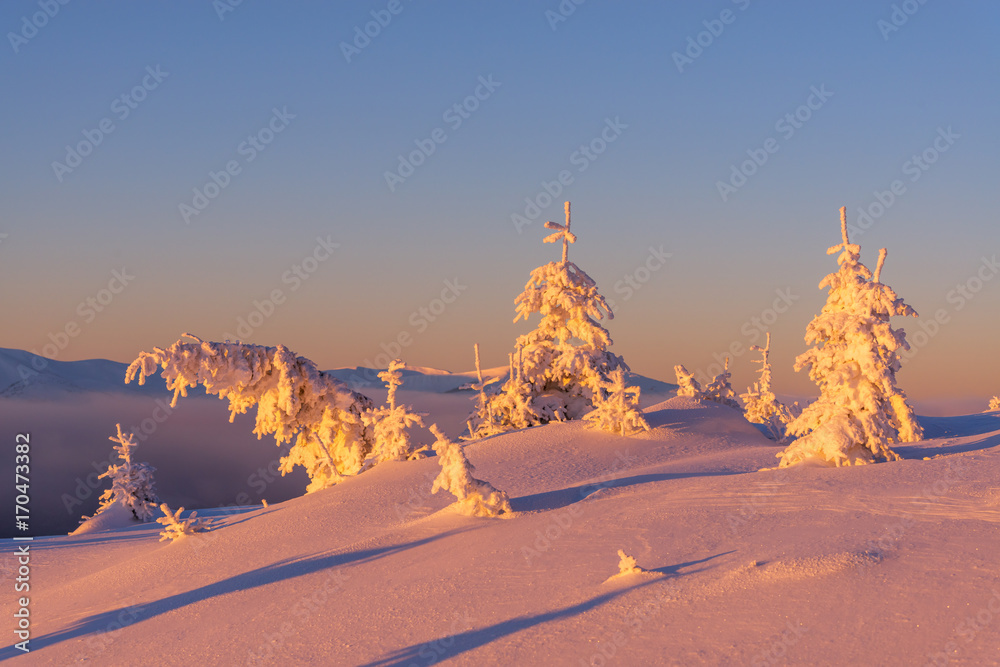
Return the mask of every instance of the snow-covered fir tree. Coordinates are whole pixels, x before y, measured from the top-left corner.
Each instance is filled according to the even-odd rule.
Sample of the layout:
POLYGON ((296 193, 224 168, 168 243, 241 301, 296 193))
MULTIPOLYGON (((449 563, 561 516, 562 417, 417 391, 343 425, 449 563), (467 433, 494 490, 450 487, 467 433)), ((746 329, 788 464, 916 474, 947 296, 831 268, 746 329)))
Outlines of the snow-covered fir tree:
POLYGON ((289 473, 297 464, 305 467, 311 481, 306 490, 310 492, 331 486, 347 476, 359 473, 372 448, 372 440, 365 427, 362 417, 363 412, 372 408, 371 400, 359 393, 352 391, 341 381, 319 370, 312 361, 296 355, 284 346, 270 347, 240 343, 207 342, 185 333, 196 342, 178 341, 166 350, 156 347, 152 353, 143 352, 127 369, 126 383, 138 377, 140 385, 160 368, 168 389, 174 391, 172 405, 192 387, 202 384, 207 393, 229 401, 230 420, 256 406, 255 435, 273 435, 278 445, 294 442, 288 454, 281 459, 281 474, 289 473))
POLYGON ((922 430, 894 377, 900 367, 898 351, 909 349, 904 330, 891 327, 890 318, 894 316, 916 316, 916 312, 879 279, 886 254, 883 248, 874 274, 860 262, 860 246, 849 243, 845 208, 840 208, 842 243, 828 249, 827 254, 838 253, 839 270, 826 276, 818 287, 829 289, 826 305, 807 327, 805 341, 816 345, 796 358, 795 371, 809 368, 809 376, 819 387, 821 396, 788 425, 788 435, 799 437, 778 455, 782 467, 807 459, 819 459, 838 466, 900 459, 890 447, 892 443, 917 441, 922 437, 922 430))
POLYGON ((731 374, 729 371, 729 357, 727 356, 725 360, 725 365, 723 371, 714 378, 705 388, 702 392, 701 398, 705 400, 711 401, 737 409, 741 409, 739 403, 736 399, 736 395, 730 383, 731 374))
POLYGON ((676 376, 678 385, 677 396, 692 397, 690 398, 701 399, 704 395, 699 382, 694 377, 683 365, 675 365, 674 369, 676 376))
POLYGON ((155 520, 166 527, 160 532, 160 541, 169 540, 173 541, 185 537, 210 530, 211 520, 197 517, 197 511, 192 511, 188 517, 183 519, 180 517, 185 507, 181 507, 175 512, 171 511, 167 504, 163 503, 160 508, 164 516, 155 520))
POLYGON ((474 467, 468 460, 463 451, 461 445, 452 441, 440 431, 436 424, 431 424, 430 430, 436 439, 433 447, 442 469, 432 485, 432 494, 444 489, 456 496, 458 509, 469 516, 498 517, 512 512, 507 494, 497 489, 487 482, 473 477, 474 467))
POLYGON ((388 386, 387 405, 382 407, 364 411, 362 418, 372 442, 372 448, 366 460, 365 467, 369 467, 379 462, 394 460, 398 461, 421 457, 429 448, 425 446, 418 448, 412 443, 408 429, 415 426, 423 426, 422 415, 411 411, 408 406, 396 404, 396 391, 402 384, 402 371, 406 365, 399 358, 391 362, 387 370, 377 374, 388 386))
POLYGON ((650 428, 638 406, 640 390, 637 386, 627 387, 624 370, 620 368, 612 372, 609 379, 600 383, 600 395, 595 396, 595 409, 583 416, 588 426, 626 436, 643 431, 648 431, 650 428))
MULTIPOLYGON (((137 445, 134 434, 123 432, 120 424, 116 424, 117 434, 108 438, 113 442, 117 443, 115 447, 120 463, 109 465, 107 471, 99 475, 98 479, 109 478, 112 484, 111 488, 104 491, 99 499, 101 503, 95 516, 117 504, 129 509, 136 520, 146 522, 151 520, 158 502, 153 475, 155 468, 147 463, 133 461, 133 452, 137 445)), ((84 516, 84 521, 91 518, 84 516)))
POLYGON ((613 313, 591 277, 568 259, 568 246, 577 240, 571 230, 570 203, 565 203, 566 224, 546 222, 544 227, 555 231, 543 240, 547 243, 562 242, 562 259, 534 269, 522 294, 515 299, 516 312, 515 323, 539 312, 541 320, 535 330, 518 338, 516 346, 517 368, 502 385, 487 391, 486 405, 478 408, 470 418, 471 436, 478 437, 554 421, 580 418, 592 410, 605 382, 616 369, 629 370, 623 359, 608 350, 612 343, 609 332, 598 322, 605 317, 612 319, 613 313))
POLYGON ((990 412, 1000 410, 1000 396, 993 396, 990 400, 988 407, 987 412, 990 412))
POLYGON ((739 397, 743 400, 745 418, 750 422, 766 425, 771 439, 781 442, 784 438, 787 424, 792 420, 792 414, 788 407, 778 401, 771 387, 771 366, 769 360, 770 338, 770 331, 766 335, 766 345, 762 347, 754 345, 749 349, 762 352, 762 359, 753 363, 761 363, 760 376, 757 382, 739 397))

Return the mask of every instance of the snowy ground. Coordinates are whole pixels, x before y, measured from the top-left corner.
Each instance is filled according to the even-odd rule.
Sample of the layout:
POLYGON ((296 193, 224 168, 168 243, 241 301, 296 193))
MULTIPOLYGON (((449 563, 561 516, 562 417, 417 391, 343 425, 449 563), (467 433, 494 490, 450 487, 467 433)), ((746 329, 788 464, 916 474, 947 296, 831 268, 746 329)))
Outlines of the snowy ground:
MULTIPOLYGON (((428 665, 445 660, 453 664, 703 664, 982 665, 1000 662, 1000 414, 922 418, 929 440, 897 449, 907 460, 849 469, 811 467, 758 471, 775 464, 778 448, 731 408, 674 397, 646 408, 653 431, 631 439, 591 432, 578 423, 555 424, 488 439, 465 448, 478 476, 508 492, 517 515, 508 519, 471 519, 448 508, 454 498, 430 494, 436 459, 384 464, 334 488, 275 504, 205 512, 221 521, 213 532, 174 543, 159 542, 157 523, 74 536, 36 538, 31 545, 31 654, 4 647, 0 655, 27 664, 189 665, 276 664, 428 665), (618 577, 618 549, 625 549, 647 573, 618 577)), ((466 392, 404 396, 454 434, 470 404, 466 392)), ((14 544, 3 540, 4 589, 13 589, 14 544)), ((9 592, 0 613, 10 620, 16 600, 9 592)), ((266 439, 255 447, 276 449, 266 439)))

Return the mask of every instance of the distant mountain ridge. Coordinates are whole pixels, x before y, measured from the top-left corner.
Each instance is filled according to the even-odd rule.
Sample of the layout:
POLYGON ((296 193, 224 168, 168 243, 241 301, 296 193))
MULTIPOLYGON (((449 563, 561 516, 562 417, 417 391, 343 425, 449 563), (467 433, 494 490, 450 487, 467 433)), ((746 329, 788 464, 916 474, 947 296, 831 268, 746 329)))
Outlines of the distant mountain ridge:
MULTIPOLYGON (((0 398, 44 399, 62 397, 76 393, 88 392, 136 394, 149 396, 169 395, 162 380, 151 380, 140 386, 136 383, 126 384, 124 380, 127 364, 104 359, 95 359, 79 361, 61 361, 49 359, 23 350, 0 348, 0 398)), ((410 367, 403 370, 403 390, 442 393, 457 391, 478 380, 475 372, 454 373, 431 368, 410 367)), ((325 371, 356 390, 384 388, 377 374, 383 370, 363 367, 346 367, 325 371)), ((666 393, 676 389, 676 385, 631 373, 628 382, 638 385, 643 392, 666 393)), ((503 381, 507 373, 507 366, 482 370, 485 378, 503 381)), ((188 391, 193 392, 204 391, 199 388, 188 391)))

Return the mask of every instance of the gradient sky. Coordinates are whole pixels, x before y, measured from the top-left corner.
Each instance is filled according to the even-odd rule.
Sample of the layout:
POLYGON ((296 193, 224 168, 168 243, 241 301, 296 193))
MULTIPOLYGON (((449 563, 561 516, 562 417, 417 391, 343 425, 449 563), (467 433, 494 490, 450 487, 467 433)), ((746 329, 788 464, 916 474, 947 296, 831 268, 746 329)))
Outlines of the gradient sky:
POLYGON ((1000 251, 996 225, 1000 103, 1000 6, 991 2, 904 3, 856 1, 824 2, 583 3, 557 23, 560 2, 244 2, 219 16, 220 2, 69 3, 47 18, 39 1, 6 0, 0 7, 2 82, 0 172, 3 347, 27 349, 63 360, 104 357, 128 362, 141 350, 170 344, 184 331, 219 340, 262 304, 249 341, 287 346, 325 367, 371 364, 402 335, 408 364, 467 371, 478 340, 487 366, 504 364, 523 325, 512 325, 513 303, 533 267, 558 258, 559 247, 542 244, 544 219, 562 220, 562 200, 572 200, 577 241, 570 255, 615 303, 614 348, 637 372, 672 381, 675 363, 704 373, 735 344, 733 385, 741 389, 754 379, 748 344, 761 341, 754 317, 769 322, 778 391, 810 393, 813 384, 791 369, 807 324, 826 298, 816 285, 837 264, 824 250, 839 241, 838 208, 846 204, 851 223, 898 179, 895 199, 859 237, 863 260, 873 268, 880 246, 890 250, 882 278, 922 315, 904 323, 911 335, 943 312, 943 324, 926 337, 898 379, 912 397, 998 393, 1000 269, 982 265, 1000 251), (187 224, 179 209, 231 162, 240 172, 187 224), (511 219, 565 169, 573 181, 518 232, 511 219), (778 149, 724 202, 716 183, 766 145, 778 149), (438 130, 434 152, 391 191, 384 175, 438 130), (71 172, 54 165, 102 126, 114 125, 71 172), (374 17, 392 19, 347 59, 343 50, 374 17), (577 151, 603 134, 614 138, 594 160, 577 151), (302 263, 318 248, 318 237, 339 245, 327 260, 302 263), (660 248, 672 256, 655 272, 639 268, 660 248), (122 268, 129 279, 120 293, 101 292, 122 268), (675 57, 700 39, 704 46, 679 68, 675 57), (460 285, 453 303, 438 302, 447 280, 460 285), (786 312, 770 312, 779 292, 792 295, 786 312), (465 116, 448 111, 478 91, 465 116), (936 161, 922 169, 911 160, 925 152, 936 161), (243 143, 263 130, 263 151, 243 143), (646 280, 630 295, 625 276, 646 280), (283 301, 272 310, 265 302, 277 289, 283 301), (797 111, 805 122, 781 120, 797 111))

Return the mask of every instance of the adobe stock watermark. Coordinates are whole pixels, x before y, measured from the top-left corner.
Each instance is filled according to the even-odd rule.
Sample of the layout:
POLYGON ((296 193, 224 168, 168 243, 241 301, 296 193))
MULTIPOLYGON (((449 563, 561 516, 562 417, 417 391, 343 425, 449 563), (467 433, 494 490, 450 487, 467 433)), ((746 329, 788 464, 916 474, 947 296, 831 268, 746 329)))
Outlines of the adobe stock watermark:
POLYGON ((622 296, 621 303, 613 299, 608 299, 608 305, 614 311, 618 309, 620 305, 627 302, 633 298, 637 292, 650 282, 652 276, 664 267, 673 254, 664 251, 662 243, 659 247, 649 246, 646 258, 630 272, 625 275, 613 285, 614 293, 622 296))
POLYGON ((402 13, 405 7, 401 0, 389 0, 384 9, 370 10, 372 20, 360 25, 355 26, 353 32, 353 38, 351 42, 341 41, 339 47, 348 64, 365 49, 388 27, 395 17, 402 13))
POLYGON ((713 353, 714 362, 705 369, 698 369, 693 375, 698 382, 703 384, 709 382, 717 375, 723 372, 726 356, 735 359, 746 353, 750 347, 763 340, 767 332, 801 297, 793 293, 790 287, 785 287, 774 290, 776 295, 770 306, 764 309, 758 314, 747 319, 740 327, 740 332, 746 340, 735 340, 723 351, 713 353))
POLYGON ((560 24, 566 21, 574 14, 578 7, 586 2, 586 0, 561 0, 554 9, 549 9, 545 11, 544 16, 553 32, 555 32, 560 24))
POLYGON ((891 4, 891 11, 889 15, 888 20, 881 18, 876 22, 876 26, 882 35, 884 41, 888 41, 889 37, 892 33, 897 32, 914 16, 928 0, 904 0, 900 4, 891 4))
POLYGON ((15 54, 19 54, 20 49, 32 39, 38 35, 40 30, 47 26, 52 19, 59 13, 62 7, 68 4, 71 0, 39 0, 37 4, 40 10, 30 15, 22 16, 20 30, 16 33, 12 31, 8 32, 7 37, 15 54))
MULTIPOLYGON (((768 137, 759 148, 752 148, 745 150, 749 158, 738 165, 731 165, 731 172, 728 181, 716 181, 716 187, 723 202, 727 202, 730 197, 746 184, 751 177, 756 174, 781 147, 780 141, 774 137, 768 137)), ((810 87, 810 93, 803 104, 779 118, 774 125, 775 131, 779 133, 782 141, 788 141, 812 118, 815 112, 821 109, 834 94, 826 89, 826 84, 821 84, 818 88, 814 85, 810 87)))
POLYGON ((69 347, 71 341, 82 333, 85 326, 95 321, 135 279, 135 275, 129 274, 126 266, 119 270, 113 270, 106 286, 80 301, 76 309, 77 318, 70 319, 63 327, 47 335, 48 340, 39 351, 34 347, 28 351, 33 355, 30 368, 20 363, 17 368, 20 379, 25 382, 47 369, 50 360, 54 360, 69 347))
MULTIPOLYGON (((414 139, 415 148, 405 155, 401 153, 398 156, 398 163, 394 171, 385 170, 384 179, 390 192, 395 192, 396 188, 403 183, 436 152, 438 146, 445 143, 450 136, 443 127, 436 127, 423 139, 414 139)), ((443 112, 441 117, 452 133, 456 131, 480 108, 482 103, 489 99, 503 83, 494 80, 492 73, 486 77, 478 76, 478 84, 470 95, 450 106, 443 112)))
MULTIPOLYGON (((93 153, 96 147, 102 144, 106 137, 116 130, 115 121, 110 117, 103 117, 93 129, 86 128, 82 130, 83 139, 72 145, 67 145, 63 162, 54 161, 50 164, 58 182, 62 183, 66 175, 70 174, 83 163, 84 159, 93 153)), ((110 104, 110 111, 120 122, 125 121, 170 74, 161 70, 160 65, 145 67, 146 73, 139 83, 126 92, 114 98, 110 104)))
MULTIPOLYGON (((542 189, 534 195, 524 199, 525 207, 521 213, 512 213, 509 218, 518 234, 523 233, 523 228, 538 220, 544 210, 559 200, 565 188, 573 184, 576 177, 571 169, 560 170, 552 181, 543 180, 540 184, 542 189)), ((575 170, 575 174, 582 174, 607 150, 610 145, 618 140, 629 125, 621 122, 619 115, 612 118, 606 117, 602 128, 594 138, 582 144, 568 156, 568 162, 575 170)))
POLYGON ((231 13, 238 7, 242 5, 243 0, 213 0, 212 7, 215 11, 220 21, 224 21, 226 17, 226 14, 231 13))
POLYGON ((407 319, 409 327, 401 329, 397 335, 388 341, 380 342, 379 347, 382 351, 375 356, 373 360, 366 358, 358 372, 352 375, 348 382, 353 390, 375 383, 382 386, 375 369, 386 369, 391 361, 402 356, 402 351, 412 345, 418 335, 422 334, 449 309, 469 287, 456 278, 452 279, 445 279, 439 296, 432 299, 412 312, 407 319))
POLYGON ((289 286, 287 294, 283 288, 274 288, 261 300, 253 300, 251 309, 246 316, 240 315, 237 319, 234 333, 224 334, 226 340, 234 341, 238 340, 247 341, 252 339, 253 332, 263 326, 266 321, 271 318, 280 306, 286 303, 289 294, 298 291, 307 280, 319 270, 320 266, 331 258, 341 244, 332 242, 331 235, 324 237, 318 237, 312 250, 280 275, 281 283, 289 286))
MULTIPOLYGON (((701 22, 705 29, 695 35, 687 37, 685 51, 675 51, 670 55, 679 73, 683 73, 685 67, 691 65, 702 56, 705 50, 714 44, 717 39, 722 35, 728 25, 733 25, 738 15, 732 10, 727 8, 721 11, 718 18, 708 19, 701 22)), ((751 4, 751 0, 731 0, 741 12, 746 10, 751 4)))
MULTIPOLYGON (((874 190, 873 195, 875 200, 867 205, 858 207, 856 224, 848 223, 848 230, 852 239, 860 236, 874 225, 908 190, 905 182, 901 179, 894 179, 886 190, 874 190)), ((908 176, 911 183, 917 182, 956 142, 961 136, 953 131, 950 125, 946 128, 938 127, 937 134, 929 146, 912 156, 902 164, 901 171, 904 176, 908 176)))
POLYGON ((810 629, 802 624, 794 624, 788 620, 785 629, 765 641, 767 648, 754 655, 751 659, 751 667, 769 667, 782 663, 786 659, 789 649, 798 644, 804 634, 810 629))
POLYGON ((289 113, 286 106, 279 110, 277 107, 272 108, 272 115, 264 126, 241 141, 236 148, 236 153, 242 157, 242 162, 238 159, 230 159, 218 172, 209 170, 208 179, 203 186, 193 188, 193 197, 190 203, 182 202, 178 205, 179 212, 185 224, 191 224, 192 218, 199 215, 231 184, 232 180, 242 172, 244 165, 254 161, 289 125, 296 115, 289 113))
POLYGON ((909 350, 900 349, 898 353, 902 366, 910 361, 939 334, 943 327, 952 321, 952 313, 961 311, 977 296, 980 291, 1000 273, 1000 264, 995 253, 990 257, 982 256, 978 267, 965 281, 957 284, 945 294, 945 300, 952 309, 940 308, 935 311, 933 318, 917 318, 920 330, 908 336, 909 350))
POLYGON ((967 616, 953 629, 952 635, 941 651, 929 655, 925 667, 944 667, 951 663, 952 659, 959 657, 963 646, 971 645, 982 631, 990 627, 1000 616, 1000 588, 993 588, 990 596, 975 613, 967 616))

